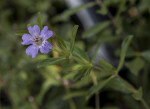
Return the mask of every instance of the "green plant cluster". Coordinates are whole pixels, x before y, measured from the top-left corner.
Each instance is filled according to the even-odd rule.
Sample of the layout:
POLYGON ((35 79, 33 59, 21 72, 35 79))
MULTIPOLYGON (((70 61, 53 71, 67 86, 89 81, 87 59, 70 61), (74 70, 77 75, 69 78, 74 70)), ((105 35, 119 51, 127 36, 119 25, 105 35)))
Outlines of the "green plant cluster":
POLYGON ((150 27, 150 0, 103 0, 105 1, 98 0, 82 5, 72 9, 68 9, 62 12, 62 10, 66 8, 65 1, 57 0, 43 0, 45 1, 37 0, 12 0, 9 2, 2 0, 0 2, 0 36, 0 61, 1 59, 0 68, 0 109, 102 109, 150 109, 150 85, 149 87, 150 79, 149 74, 150 52, 150 36, 150 27), (21 36, 28 31, 24 31, 27 27, 34 24, 38 24, 41 29, 44 24, 49 26, 54 32, 51 42, 53 48, 48 55, 39 55, 33 59, 25 54, 25 48, 21 44, 21 36), (97 5, 99 8, 95 13, 108 17, 108 20, 98 23, 86 30, 84 30, 79 26, 74 24, 71 18, 71 16, 81 10, 92 7, 97 5), (119 59, 118 66, 112 66, 110 63, 103 59, 99 59, 97 66, 94 63, 98 50, 102 43, 106 43, 111 49, 113 55, 119 59), (93 52, 91 57, 87 56, 91 49, 93 52), (35 15, 39 10, 42 14, 35 15), (121 70, 125 67, 127 70, 123 71, 121 70), (116 10, 112 13, 111 9, 116 10), (106 98, 102 97, 104 93, 106 98), (90 105, 91 102, 95 105, 90 105))

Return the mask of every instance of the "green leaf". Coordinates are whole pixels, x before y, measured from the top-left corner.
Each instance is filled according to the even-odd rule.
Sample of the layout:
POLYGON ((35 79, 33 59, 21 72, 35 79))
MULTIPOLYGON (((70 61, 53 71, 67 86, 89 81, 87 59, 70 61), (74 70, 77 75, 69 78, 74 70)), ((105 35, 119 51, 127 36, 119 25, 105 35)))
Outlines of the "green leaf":
POLYGON ((97 13, 101 14, 102 15, 106 15, 107 13, 107 9, 104 5, 102 8, 97 11, 97 13))
MULTIPOLYGON (((137 53, 133 50, 130 48, 129 48, 126 53, 126 57, 132 57, 137 56, 137 53)), ((121 49, 120 51, 119 49, 115 51, 115 55, 118 56, 121 54, 121 49)))
POLYGON ((82 36, 83 38, 87 38, 98 33, 99 32, 100 32, 107 27, 110 23, 109 21, 105 21, 105 22, 98 23, 88 29, 83 32, 82 36))
POLYGON ((99 91, 110 82, 110 80, 114 78, 114 76, 112 76, 108 78, 102 81, 101 81, 96 85, 90 88, 90 91, 89 89, 88 94, 86 98, 88 99, 95 93, 99 91))
POLYGON ((88 53, 87 53, 84 51, 76 47, 73 52, 73 56, 77 57, 84 61, 89 62, 89 60, 88 53))
POLYGON ((33 27, 35 25, 33 24, 28 24, 27 27, 28 29, 29 26, 33 27))
POLYGON ((118 10, 116 15, 118 20, 118 17, 121 17, 119 15, 127 9, 126 4, 126 0, 122 0, 119 5, 118 10))
POLYGON ((99 60, 100 67, 101 65, 105 70, 109 70, 113 71, 115 68, 110 64, 106 61, 101 59, 102 60, 99 60))
POLYGON ((142 87, 141 87, 136 91, 137 92, 132 95, 134 99, 139 100, 141 100, 143 95, 142 87))
POLYGON ((128 47, 133 37, 134 36, 130 36, 128 37, 123 41, 121 49, 120 60, 119 65, 117 69, 117 72, 119 72, 119 71, 123 66, 126 54, 128 47))
POLYGON ((41 67, 51 65, 59 64, 67 59, 64 57, 57 57, 59 58, 54 58, 46 59, 42 61, 38 64, 38 67, 41 67))
POLYGON ((95 5, 97 3, 93 2, 92 2, 79 6, 76 7, 68 10, 62 13, 62 14, 55 17, 53 19, 54 22, 62 21, 66 21, 70 16, 83 9, 91 7, 95 5))
POLYGON ((25 34, 28 34, 30 32, 26 31, 20 31, 16 32, 16 35, 21 36, 25 34))
POLYGON ((66 50, 66 47, 67 49, 65 42, 61 39, 62 38, 57 36, 56 38, 57 42, 57 44, 62 50, 66 50))
POLYGON ((92 68, 91 67, 89 68, 88 69, 86 65, 85 67, 82 67, 77 73, 74 77, 73 81, 74 79, 74 81, 81 80, 81 78, 87 75, 91 72, 92 68))
POLYGON ((70 53, 72 54, 74 48, 76 35, 77 34, 78 26, 79 25, 75 25, 73 28, 72 32, 72 36, 70 44, 70 53))
POLYGON ((109 84, 107 84, 108 87, 114 90, 128 94, 133 92, 131 91, 133 90, 131 90, 127 87, 126 86, 123 81, 122 81, 118 78, 114 77, 116 78, 114 78, 111 80, 110 80, 109 84))
POLYGON ((54 80, 51 76, 51 78, 46 80, 42 85, 42 87, 39 94, 37 98, 38 98, 38 101, 40 104, 46 92, 54 85, 58 85, 60 83, 56 80, 54 80))
POLYGON ((85 96, 87 92, 85 91, 75 91, 77 92, 72 92, 64 96, 64 100, 65 100, 75 97, 85 96))
POLYGON ((99 39, 97 40, 101 43, 106 42, 113 42, 121 39, 121 37, 119 36, 109 36, 111 35, 107 36, 102 36, 102 38, 99 34, 99 39))
POLYGON ((150 62, 150 51, 145 51, 141 53, 141 56, 146 59, 146 60, 150 62))
POLYGON ((40 28, 41 31, 43 28, 41 18, 40 11, 38 14, 37 21, 38 25, 40 28))
POLYGON ((129 69, 131 72, 132 73, 137 76, 138 75, 140 70, 144 67, 144 63, 143 59, 142 59, 138 57, 133 60, 129 62, 125 62, 127 63, 125 64, 129 69))
POLYGON ((110 106, 106 106, 108 107, 104 107, 101 109, 120 109, 118 107, 110 106))
POLYGON ((119 4, 118 3, 122 1, 118 0, 104 0, 103 3, 106 7, 107 6, 114 4, 113 5, 119 4))

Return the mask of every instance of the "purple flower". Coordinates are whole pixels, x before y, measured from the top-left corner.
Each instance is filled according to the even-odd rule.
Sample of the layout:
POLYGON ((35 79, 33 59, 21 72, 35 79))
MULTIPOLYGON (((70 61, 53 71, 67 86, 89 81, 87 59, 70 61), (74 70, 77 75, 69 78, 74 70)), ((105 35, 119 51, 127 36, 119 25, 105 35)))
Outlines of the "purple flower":
POLYGON ((36 57, 38 53, 39 48, 40 50, 40 52, 43 53, 47 54, 50 50, 51 48, 52 50, 52 47, 48 41, 45 41, 53 35, 53 32, 47 29, 49 28, 46 26, 44 26, 44 27, 41 31, 40 33, 40 29, 38 25, 34 25, 33 27, 29 26, 28 29, 28 30, 30 34, 24 34, 22 37, 23 42, 20 44, 25 45, 30 45, 26 50, 26 54, 32 56, 32 58, 36 57))

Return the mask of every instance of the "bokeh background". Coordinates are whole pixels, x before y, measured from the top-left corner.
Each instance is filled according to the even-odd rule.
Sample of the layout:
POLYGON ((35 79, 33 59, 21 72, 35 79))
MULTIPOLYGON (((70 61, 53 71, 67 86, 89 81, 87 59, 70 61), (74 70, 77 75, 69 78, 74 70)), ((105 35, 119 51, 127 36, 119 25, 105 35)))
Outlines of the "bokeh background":
MULTIPOLYGON (((54 56, 52 51, 46 55, 40 54, 34 59, 24 53, 27 46, 21 45, 22 40, 20 35, 16 35, 17 32, 23 30, 27 30, 27 24, 37 24, 37 13, 41 12, 42 24, 49 26, 49 29, 53 30, 56 36, 59 36, 66 41, 70 41, 73 27, 75 24, 79 25, 78 34, 76 38, 76 46, 87 53, 90 59, 96 53, 96 58, 94 62, 95 65, 99 64, 97 60, 103 58, 115 67, 118 65, 119 56, 120 54, 121 42, 129 35, 133 35, 134 37, 128 50, 124 67, 120 72, 120 75, 134 85, 136 88, 143 87, 143 96, 149 105, 150 103, 150 75, 149 71, 150 55, 150 0, 102 0, 104 7, 100 11, 100 6, 93 0, 80 0, 82 6, 72 10, 69 8, 76 7, 75 3, 71 4, 71 0, 0 0, 0 109, 70 109, 67 100, 63 98, 66 95, 64 87, 57 77, 60 74, 64 80, 71 80, 68 74, 67 65, 62 67, 54 65, 40 68, 37 67, 38 62, 43 59, 54 56), (90 19, 89 21, 81 12, 86 10, 90 19), (107 15, 107 8, 112 17, 107 15), (111 21, 115 19, 114 23, 111 21), (65 72, 66 69, 67 73, 60 73, 65 72), (90 5, 85 5, 90 3, 90 5)), ((119 88, 113 88, 113 85, 117 85, 115 82, 107 86, 100 94, 101 107, 104 109, 144 109, 140 102, 133 100, 124 90, 120 92, 119 88)), ((88 101, 85 100, 84 91, 88 89, 92 84, 88 77, 76 83, 72 86, 71 91, 81 91, 79 95, 82 95, 73 98, 78 108, 76 109, 94 109, 95 105, 95 101, 94 96, 88 101)), ((73 65, 69 68, 74 69, 78 68, 78 65, 73 65)))

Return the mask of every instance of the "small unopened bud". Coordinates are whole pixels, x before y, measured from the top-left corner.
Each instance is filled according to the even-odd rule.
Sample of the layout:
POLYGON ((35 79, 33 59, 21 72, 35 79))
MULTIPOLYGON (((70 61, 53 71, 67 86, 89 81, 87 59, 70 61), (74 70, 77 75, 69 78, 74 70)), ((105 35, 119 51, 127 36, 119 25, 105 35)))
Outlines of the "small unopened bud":
POLYGON ((135 7, 131 7, 133 8, 130 8, 128 12, 131 17, 135 17, 138 16, 138 12, 136 8, 135 7))

